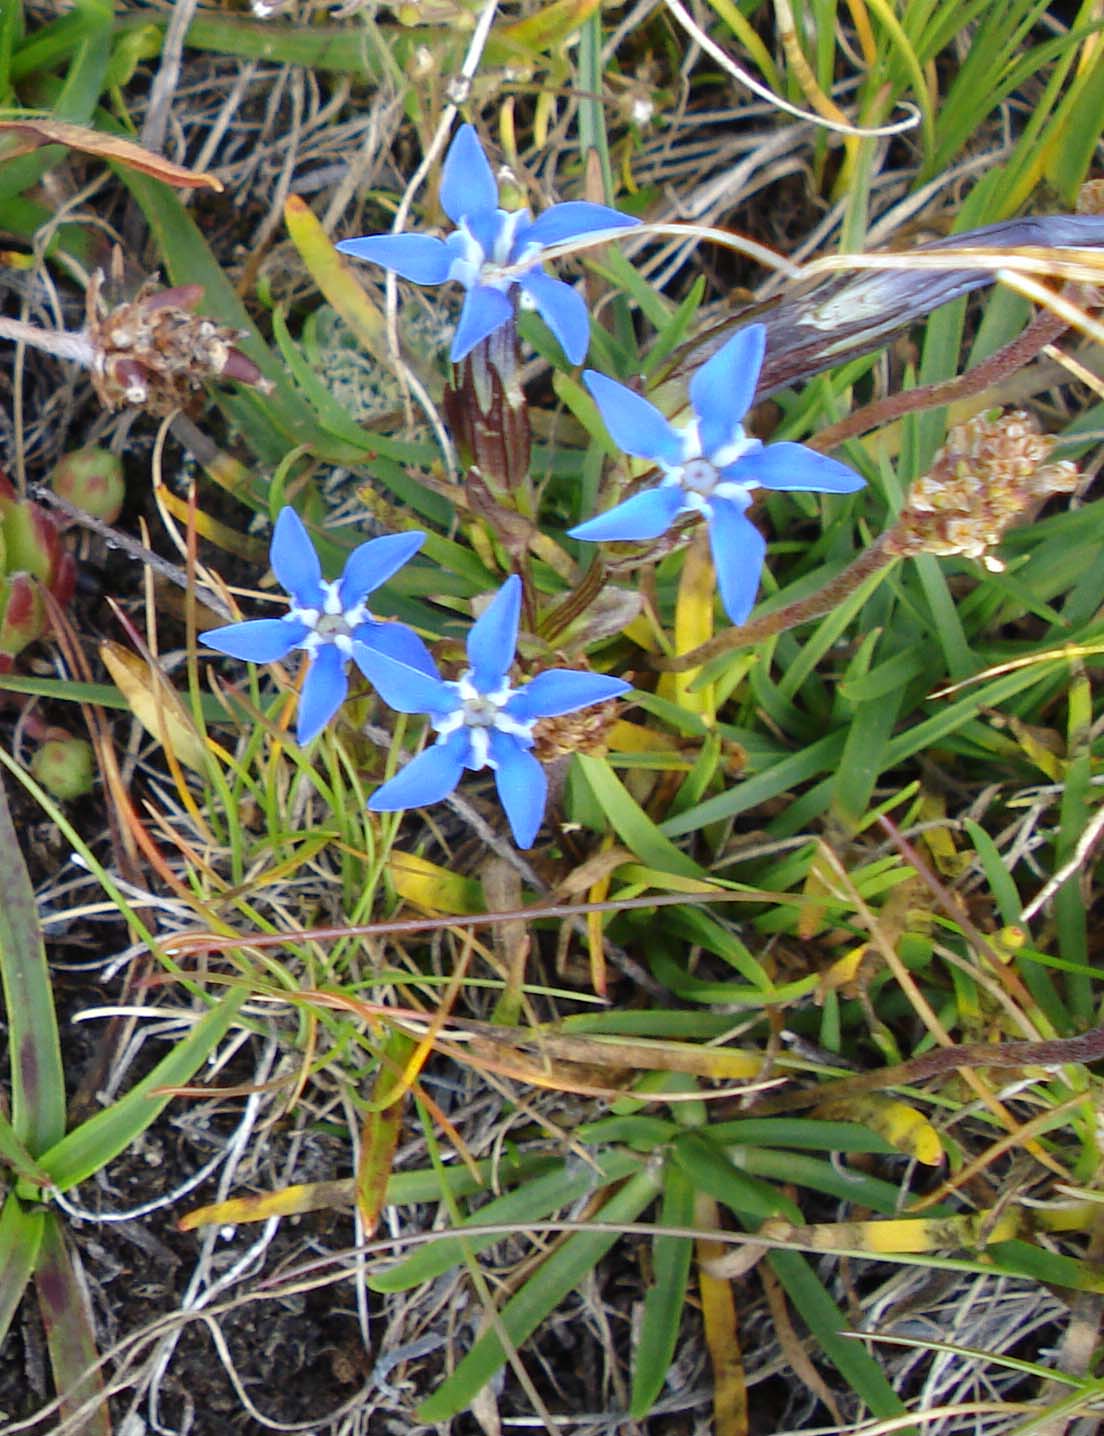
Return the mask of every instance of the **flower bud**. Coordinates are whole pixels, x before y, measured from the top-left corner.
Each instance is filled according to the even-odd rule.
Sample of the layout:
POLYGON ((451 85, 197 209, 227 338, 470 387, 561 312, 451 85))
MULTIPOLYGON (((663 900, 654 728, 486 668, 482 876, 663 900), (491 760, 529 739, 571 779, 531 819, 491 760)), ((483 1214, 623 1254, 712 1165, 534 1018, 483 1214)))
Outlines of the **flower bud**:
POLYGON ((93 751, 90 744, 59 729, 51 729, 51 735, 36 751, 31 760, 31 771, 36 780, 54 797, 64 801, 75 799, 91 791, 94 777, 93 751))
POLYGON ((29 573, 19 572, 0 579, 0 655, 15 656, 45 633, 47 625, 46 609, 39 584, 29 573))
POLYGON ((5 548, 5 565, 9 573, 25 572, 47 584, 52 580, 60 561, 61 546, 57 527, 45 511, 33 503, 18 501, 12 504, 0 506, 0 521, 3 529, 5 548))
POLYGON ((90 515, 112 525, 120 515, 125 496, 125 483, 121 458, 110 451, 91 445, 66 454, 57 464, 48 481, 53 491, 90 515))

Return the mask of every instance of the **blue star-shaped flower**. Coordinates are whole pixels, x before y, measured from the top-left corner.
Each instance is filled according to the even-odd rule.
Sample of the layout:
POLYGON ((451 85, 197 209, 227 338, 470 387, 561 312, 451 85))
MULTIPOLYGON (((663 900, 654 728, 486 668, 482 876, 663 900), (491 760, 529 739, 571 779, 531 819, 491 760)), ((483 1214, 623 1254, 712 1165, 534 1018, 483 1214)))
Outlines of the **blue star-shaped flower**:
POLYGON ((851 493, 864 486, 864 480, 847 467, 800 444, 785 441, 766 446, 744 432, 741 422, 753 398, 765 348, 765 326, 756 324, 741 330, 695 373, 688 387, 694 419, 676 429, 654 405, 610 378, 589 370, 582 376, 614 441, 629 454, 655 462, 664 473, 660 484, 569 530, 570 536, 588 541, 641 541, 659 537, 682 514, 699 513, 708 520, 713 559, 722 601, 732 623, 740 625, 748 618, 757 592, 766 547, 762 536, 746 516, 754 489, 851 493))
POLYGON ((285 507, 278 516, 270 551, 272 569, 292 600, 289 610, 282 618, 253 620, 206 631, 198 636, 210 647, 235 658, 261 663, 279 661, 298 648, 309 654, 309 667, 299 698, 296 735, 302 745, 314 738, 333 717, 348 693, 347 665, 357 652, 379 652, 425 673, 435 672, 432 658, 418 636, 400 624, 374 620, 366 605, 367 596, 400 569, 422 545, 425 535, 419 531, 385 536, 361 544, 349 556, 341 577, 329 583, 322 578, 320 561, 304 525, 291 507, 285 507))
POLYGON ((512 575, 468 633, 467 652, 470 666, 456 682, 406 666, 379 651, 356 651, 356 661, 387 703, 402 713, 426 713, 438 738, 374 793, 367 806, 374 811, 394 811, 436 803, 455 789, 465 768, 476 771, 489 766, 494 772, 497 790, 518 847, 530 848, 542 821, 547 795, 547 780, 541 764, 532 756, 535 720, 568 713, 625 693, 630 685, 620 679, 573 670, 549 669, 515 689, 507 679, 516 646, 521 597, 521 580, 512 575))
POLYGON ((473 126, 464 123, 456 133, 442 169, 440 204, 457 228, 443 240, 424 234, 381 235, 344 240, 336 246, 343 253, 375 263, 419 285, 436 285, 453 278, 468 290, 449 358, 460 363, 476 345, 514 317, 514 306, 509 292, 515 284, 521 288, 522 304, 537 309, 573 365, 583 361, 589 342, 589 318, 584 298, 571 286, 544 273, 539 257, 546 246, 592 233, 629 227, 639 222, 606 206, 587 202, 571 202, 554 205, 533 221, 527 209, 506 211, 498 207, 498 187, 473 126), (528 265, 519 274, 505 274, 506 267, 528 265))

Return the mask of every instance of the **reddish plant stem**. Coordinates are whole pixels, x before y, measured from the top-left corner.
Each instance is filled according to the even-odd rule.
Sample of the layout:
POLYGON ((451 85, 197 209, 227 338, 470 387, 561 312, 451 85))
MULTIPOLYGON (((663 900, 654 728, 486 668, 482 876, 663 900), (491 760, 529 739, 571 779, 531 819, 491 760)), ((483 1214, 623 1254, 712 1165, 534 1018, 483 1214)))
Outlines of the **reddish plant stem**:
POLYGON ((915 1084, 929 1077, 958 1069, 983 1068, 1022 1068, 1034 1066, 1053 1067, 1094 1062, 1104 1058, 1104 1025, 1073 1037, 992 1043, 980 1042, 945 1046, 899 1064, 756 1102, 746 1110, 754 1116, 769 1115, 851 1099, 886 1088, 915 1084))
POLYGON ((1018 337, 964 374, 942 383, 920 387, 887 396, 871 403, 823 430, 807 442, 807 446, 822 452, 829 452, 848 439, 892 421, 908 413, 942 406, 978 393, 1021 369, 1047 345, 1053 342, 1069 327, 1067 322, 1049 310, 1041 310, 1018 337))
POLYGON ((814 594, 766 614, 744 625, 726 630, 690 652, 671 658, 649 658, 653 669, 670 672, 683 672, 699 666, 725 653, 751 646, 805 622, 813 621, 831 612, 869 577, 894 562, 906 549, 894 526, 880 536, 849 565, 814 594))

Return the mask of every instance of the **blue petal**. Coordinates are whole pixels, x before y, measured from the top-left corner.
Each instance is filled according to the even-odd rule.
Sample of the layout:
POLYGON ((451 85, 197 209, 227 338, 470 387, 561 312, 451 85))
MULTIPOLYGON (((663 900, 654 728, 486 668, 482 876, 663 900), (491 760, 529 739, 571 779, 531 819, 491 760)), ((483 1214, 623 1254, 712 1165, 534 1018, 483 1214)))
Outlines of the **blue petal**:
POLYGON ((718 586, 724 607, 732 623, 739 626, 745 622, 755 602, 766 549, 764 538, 746 516, 743 507, 733 501, 714 497, 712 501, 712 516, 709 522, 710 541, 718 586))
POLYGON ((357 626, 353 638, 370 650, 436 679, 438 675, 433 659, 420 637, 401 623, 372 620, 357 626))
POLYGON ((685 506, 683 492, 677 484, 661 485, 638 494, 602 514, 567 531, 570 537, 592 542, 617 541, 636 541, 656 538, 668 529, 685 506))
POLYGON ((442 171, 440 189, 440 202, 446 214, 457 225, 466 216, 481 214, 498 207, 498 189, 492 170, 474 129, 470 124, 463 124, 458 130, 450 146, 442 171))
POLYGON ((339 242, 336 247, 339 252, 377 265, 419 285, 433 285, 442 283, 447 279, 454 256, 443 240, 427 235, 413 233, 396 235, 380 235, 349 239, 339 242))
POLYGON ((469 290, 464 303, 450 353, 452 363, 460 363, 476 345, 503 325, 511 321, 514 315, 513 302, 505 293, 487 286, 478 285, 469 290))
POLYGON ((586 370, 582 377, 598 406, 609 433, 619 447, 629 454, 674 466, 682 462, 683 448, 681 436, 655 406, 623 385, 593 370, 586 370))
POLYGON ((352 607, 361 602, 408 561, 421 546, 426 536, 420 532, 412 531, 404 533, 383 536, 362 544, 350 554, 341 577, 340 594, 343 607, 352 607))
POLYGON ((559 343, 570 363, 579 364, 585 359, 590 337, 588 309, 582 295, 570 285, 536 269, 520 277, 519 285, 532 299, 545 322, 559 343))
POLYGON ((337 712, 346 697, 348 686, 344 657, 333 644, 326 644, 318 649, 310 662, 300 695, 297 719, 297 737, 301 746, 309 743, 329 722, 337 712))
MULTIPOLYGON (((768 489, 780 491, 814 491, 834 493, 851 493, 865 487, 865 481, 850 468, 801 444, 783 441, 755 451, 731 466, 732 477, 743 483, 757 483, 768 489)), ((722 477, 728 477, 730 471, 726 469, 722 477)))
POLYGON ((496 253, 499 236, 509 217, 507 212, 501 209, 492 209, 486 212, 467 216, 465 222, 468 232, 480 247, 484 261, 496 253))
POLYGON ((576 201, 553 205, 536 218, 520 237, 524 245, 534 241, 544 247, 566 240, 602 231, 628 228, 637 225, 640 221, 601 204, 576 201))
POLYGON ((739 436, 740 422, 751 404, 764 357, 766 330, 762 324, 755 324, 739 331, 693 375, 689 385, 691 403, 698 418, 702 453, 708 457, 739 436))
POLYGON ((448 686, 435 674, 399 661, 383 652, 377 644, 353 641, 353 658, 362 673, 374 686, 389 706, 402 713, 425 713, 438 716, 454 712, 461 704, 455 688, 448 686))
POLYGON ((278 619, 262 619, 233 624, 222 628, 203 632, 198 635, 199 639, 210 647, 231 657, 258 663, 267 663, 282 659, 296 647, 310 632, 306 624, 278 619))
POLYGON ((490 755, 495 764, 495 783, 517 847, 524 849, 531 847, 542 822, 547 799, 547 778, 541 764, 511 735, 493 729, 490 734, 490 755))
POLYGON ((321 608, 324 600, 320 562, 306 529, 293 508, 284 507, 277 518, 270 553, 270 563, 279 582, 301 608, 321 608))
POLYGON ((542 672, 515 694, 504 706, 505 713, 523 722, 535 718, 558 716, 621 695, 630 689, 629 684, 617 678, 580 671, 555 669, 542 672))
POLYGON ((394 777, 380 787, 369 800, 367 806, 371 811, 395 811, 413 807, 425 807, 440 800, 454 790, 463 772, 470 741, 467 730, 459 730, 442 743, 434 744, 415 757, 394 777))
POLYGON ((469 631, 466 649, 472 670, 472 683, 482 693, 492 693, 501 688, 515 655, 522 591, 521 582, 517 575, 511 575, 469 631))

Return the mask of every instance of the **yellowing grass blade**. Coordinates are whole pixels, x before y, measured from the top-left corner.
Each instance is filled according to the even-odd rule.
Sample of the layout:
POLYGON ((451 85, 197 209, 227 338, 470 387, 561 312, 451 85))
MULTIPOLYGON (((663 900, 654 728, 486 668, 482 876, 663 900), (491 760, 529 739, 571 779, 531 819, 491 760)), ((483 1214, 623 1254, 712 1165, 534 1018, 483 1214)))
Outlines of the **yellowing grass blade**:
MULTIPOLYGON (((688 653, 705 643, 713 636, 713 616, 715 596, 715 577, 706 532, 702 528, 688 548, 678 590, 675 618, 675 654, 688 653)), ((661 676, 658 691, 661 696, 711 721, 715 715, 714 686, 707 684, 693 692, 692 687, 701 669, 692 669, 681 673, 667 673, 661 676)))
POLYGON ((200 773, 207 771, 207 754, 205 746, 176 692, 160 670, 118 643, 107 641, 100 645, 100 656, 135 717, 155 740, 170 749, 176 759, 200 773))
POLYGON ((384 1106, 374 1106, 368 1113, 362 1128, 361 1148, 356 1177, 356 1199, 366 1236, 370 1237, 375 1233, 384 1204, 402 1124, 402 1113, 408 1084, 396 1081, 396 1069, 402 1068, 414 1049, 415 1043, 403 1033, 393 1030, 387 1041, 385 1055, 374 1084, 373 1096, 377 1101, 398 1088, 398 1098, 384 1106))
POLYGON ((182 1232, 210 1225, 246 1224, 264 1221, 271 1217, 300 1214, 318 1210, 348 1209, 354 1201, 354 1183, 352 1179, 343 1180, 293 1185, 281 1190, 232 1199, 193 1210, 178 1220, 177 1227, 182 1232))
POLYGON ((1030 1236, 1036 1226, 1051 1230, 1083 1230, 1092 1220, 1089 1204, 1078 1204, 1074 1207, 1036 1211, 1014 1206, 1003 1211, 987 1210, 949 1217, 884 1219, 865 1221, 797 1225, 771 1218, 760 1229, 760 1235, 816 1251, 858 1251, 874 1254, 912 1254, 938 1251, 971 1250, 1030 1236))
POLYGON ((301 197, 292 194, 286 202, 284 216, 289 235, 316 284, 329 303, 373 356, 383 361, 387 352, 386 324, 383 315, 359 282, 352 269, 337 251, 311 209, 301 197))
POLYGON ((583 24, 599 7, 601 0, 554 0, 550 4, 539 6, 531 16, 504 27, 495 34, 496 42, 511 49, 519 49, 531 55, 561 44, 583 24))
POLYGON ((943 1148, 937 1131, 921 1112, 907 1103, 877 1094, 870 1095, 846 1102, 830 1104, 819 1110, 824 1114, 858 1123, 881 1136, 897 1150, 928 1166, 942 1165, 943 1148))
POLYGON ((470 915, 487 911, 480 883, 455 873, 415 854, 393 850, 387 864, 388 876, 399 896, 427 912, 455 915, 470 915))
MULTIPOLYGON (((733 1288, 730 1281, 710 1275, 709 1262, 728 1250, 719 1243, 705 1238, 697 1240, 698 1281, 706 1343, 709 1352, 713 1378, 714 1419, 717 1436, 746 1436, 748 1429, 748 1401, 733 1288)), ((696 1226, 716 1229, 720 1225, 716 1201, 699 1193, 696 1205, 696 1226)))

